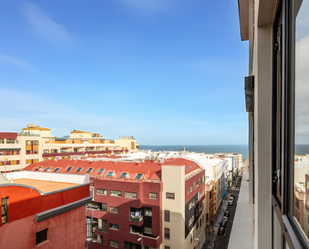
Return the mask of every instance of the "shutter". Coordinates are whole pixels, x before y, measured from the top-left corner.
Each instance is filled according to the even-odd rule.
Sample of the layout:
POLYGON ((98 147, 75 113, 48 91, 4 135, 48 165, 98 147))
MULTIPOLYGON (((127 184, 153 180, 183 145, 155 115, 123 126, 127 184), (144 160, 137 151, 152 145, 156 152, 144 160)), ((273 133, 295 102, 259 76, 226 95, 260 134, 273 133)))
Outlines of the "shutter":
POLYGON ((103 232, 107 232, 107 220, 101 220, 102 222, 102 230, 103 232))
POLYGON ((125 192, 125 198, 136 199, 137 197, 137 193, 133 192, 125 192))
POLYGON ((168 221, 169 223, 170 219, 170 211, 169 210, 165 210, 165 221, 168 221))

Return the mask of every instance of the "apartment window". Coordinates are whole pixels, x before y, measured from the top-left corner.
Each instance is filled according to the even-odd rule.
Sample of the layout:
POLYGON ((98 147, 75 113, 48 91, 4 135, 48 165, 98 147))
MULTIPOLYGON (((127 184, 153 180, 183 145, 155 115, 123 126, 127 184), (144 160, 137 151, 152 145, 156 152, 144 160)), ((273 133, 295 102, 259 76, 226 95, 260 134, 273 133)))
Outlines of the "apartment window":
POLYGON ((101 244, 103 244, 103 236, 95 233, 93 233, 93 242, 101 244))
POLYGON ((26 154, 31 154, 31 150, 26 150, 26 154))
POLYGON ((41 166, 35 169, 37 171, 42 170, 42 167, 41 166))
POLYGON ((107 212, 107 203, 99 203, 99 207, 100 211, 107 212))
POLYGON ((173 193, 168 193, 167 191, 166 196, 166 198, 169 199, 175 199, 175 194, 173 193))
POLYGON ((115 172, 111 171, 105 176, 112 176, 114 173, 115 172))
POLYGON ((164 237, 165 239, 170 240, 170 229, 168 228, 164 228, 164 237))
POLYGON ((135 192, 125 192, 125 198, 133 199, 137 199, 137 193, 135 192))
POLYGON ((88 208, 99 209, 99 203, 92 201, 86 204, 87 209, 88 208))
POLYGON ((116 230, 120 229, 118 227, 118 224, 114 224, 110 223, 109 226, 110 229, 116 230))
POLYGON ((51 170, 49 169, 52 167, 48 167, 43 171, 47 172, 51 170))
POLYGON ((140 173, 136 175, 135 179, 141 179, 141 178, 143 175, 144 174, 140 174, 140 173))
POLYGON ((190 165, 188 166, 192 169, 194 168, 190 165))
POLYGON ((114 190, 110 190, 110 196, 121 197, 121 191, 114 190))
POLYGON ((7 223, 8 221, 8 197, 4 197, 6 198, 1 198, 1 223, 2 225, 7 223))
POLYGON ((98 229, 103 232, 106 232, 107 234, 107 220, 99 219, 98 220, 98 229))
POLYGON ((76 172, 80 172, 82 169, 82 167, 78 167, 78 170, 77 168, 76 172))
POLYGON ((31 141, 27 140, 26 143, 26 145, 31 145, 31 141))
POLYGON ((44 149, 44 153, 49 153, 49 150, 48 149, 44 149))
POLYGON ((38 154, 38 150, 34 150, 34 154, 38 154))
POLYGON ((111 207, 110 205, 109 210, 109 212, 112 213, 118 214, 118 208, 116 207, 111 207))
POLYGON ((38 140, 34 140, 34 145, 38 145, 38 140))
POLYGON ((122 173, 120 177, 120 178, 124 178, 129 174, 127 173, 122 173))
POLYGON ((119 245, 118 241, 110 240, 110 244, 109 242, 110 246, 118 248, 119 246, 119 245))
POLYGON ((68 167, 66 171, 67 172, 69 172, 72 168, 73 167, 68 167))
POLYGON ((189 210, 191 210, 191 209, 194 205, 195 201, 194 200, 190 202, 189 205, 189 210))
POLYGON ((192 193, 192 185, 190 188, 190 193, 192 193))
POLYGON ((147 234, 152 234, 152 228, 148 227, 144 227, 144 233, 147 234))
POLYGON ((149 192, 149 199, 157 199, 157 193, 155 193, 149 192))
POLYGON ((165 210, 164 213, 164 221, 169 222, 170 222, 170 211, 169 210, 165 210))
POLYGON ((184 168, 188 171, 191 171, 186 167, 184 168))
POLYGON ((152 216, 152 209, 150 208, 145 208, 144 211, 144 215, 147 216, 152 216))
POLYGON ((107 190, 105 189, 98 189, 97 187, 96 192, 96 194, 99 195, 107 195, 107 190))
POLYGON ((194 221, 194 216, 193 214, 189 221, 189 226, 191 226, 194 221))
POLYGON ((57 168, 52 172, 58 172, 60 169, 61 168, 57 168))
POLYGON ((93 169, 94 168, 88 168, 86 172, 86 173, 90 173, 93 169))
POLYGON ((170 247, 169 246, 165 246, 165 249, 170 249, 170 247))
POLYGON ((101 167, 97 173, 100 174, 105 170, 102 168, 101 167))
POLYGON ((36 245, 37 245, 47 240, 47 233, 48 229, 45 229, 36 233, 36 245))

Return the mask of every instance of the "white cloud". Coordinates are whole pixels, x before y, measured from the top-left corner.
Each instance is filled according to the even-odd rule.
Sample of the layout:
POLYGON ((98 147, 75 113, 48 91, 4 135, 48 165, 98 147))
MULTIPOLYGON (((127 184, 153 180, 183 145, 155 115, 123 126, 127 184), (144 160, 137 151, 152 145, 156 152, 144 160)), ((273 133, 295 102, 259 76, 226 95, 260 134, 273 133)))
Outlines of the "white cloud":
POLYGON ((47 40, 57 44, 63 45, 67 45, 73 42, 73 37, 69 34, 64 26, 54 21, 49 14, 45 13, 32 3, 26 2, 23 6, 23 13, 27 19, 33 30, 40 36, 47 40))
POLYGON ((0 54, 0 61, 3 61, 7 63, 8 61, 8 63, 23 67, 30 68, 31 68, 31 65, 25 62, 12 57, 4 54, 0 54))

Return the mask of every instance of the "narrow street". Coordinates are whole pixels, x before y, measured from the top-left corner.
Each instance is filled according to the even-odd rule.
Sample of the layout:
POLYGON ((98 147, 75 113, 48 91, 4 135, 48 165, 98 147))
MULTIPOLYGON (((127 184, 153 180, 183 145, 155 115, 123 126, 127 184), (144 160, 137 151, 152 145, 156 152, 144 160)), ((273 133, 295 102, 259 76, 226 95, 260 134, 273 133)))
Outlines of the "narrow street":
MULTIPOLYGON (((213 234, 212 238, 216 238, 215 239, 213 247, 207 243, 203 245, 203 249, 212 249, 210 248, 217 249, 227 249, 232 228, 236 210, 239 193, 240 185, 237 184, 237 182, 241 183, 241 176, 239 176, 237 180, 235 182, 230 188, 228 192, 228 197, 229 199, 231 193, 235 194, 234 195, 234 202, 232 206, 227 206, 226 210, 231 212, 230 213, 230 217, 228 221, 227 226, 223 235, 217 234, 218 235, 213 234)), ((222 219, 221 216, 220 219, 222 219)), ((220 212, 219 210, 218 213, 220 212)))

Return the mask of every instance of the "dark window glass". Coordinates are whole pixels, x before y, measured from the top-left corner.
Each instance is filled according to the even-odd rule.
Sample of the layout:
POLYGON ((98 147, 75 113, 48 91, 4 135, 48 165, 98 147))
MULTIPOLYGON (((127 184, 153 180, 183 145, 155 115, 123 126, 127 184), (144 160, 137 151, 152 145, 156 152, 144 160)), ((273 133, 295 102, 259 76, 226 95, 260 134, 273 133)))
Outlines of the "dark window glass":
POLYGON ((47 240, 47 230, 49 229, 45 229, 41 231, 36 233, 36 245, 37 245, 47 240))
POLYGON ((166 222, 170 222, 170 211, 169 210, 165 210, 164 213, 164 219, 166 222))

